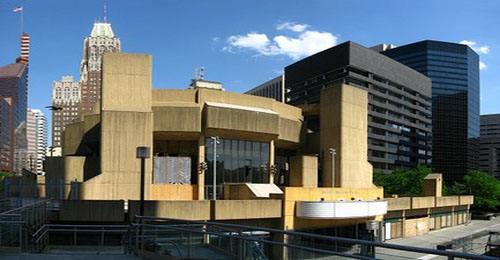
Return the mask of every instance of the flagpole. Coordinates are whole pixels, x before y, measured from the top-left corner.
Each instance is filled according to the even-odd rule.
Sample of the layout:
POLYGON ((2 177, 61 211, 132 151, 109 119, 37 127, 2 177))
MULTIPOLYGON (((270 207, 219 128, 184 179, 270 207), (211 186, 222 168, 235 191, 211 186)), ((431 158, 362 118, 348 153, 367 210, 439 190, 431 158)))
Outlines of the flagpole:
POLYGON ((22 38, 23 30, 23 20, 24 6, 22 6, 21 9, 21 17, 20 28, 20 32, 22 38))

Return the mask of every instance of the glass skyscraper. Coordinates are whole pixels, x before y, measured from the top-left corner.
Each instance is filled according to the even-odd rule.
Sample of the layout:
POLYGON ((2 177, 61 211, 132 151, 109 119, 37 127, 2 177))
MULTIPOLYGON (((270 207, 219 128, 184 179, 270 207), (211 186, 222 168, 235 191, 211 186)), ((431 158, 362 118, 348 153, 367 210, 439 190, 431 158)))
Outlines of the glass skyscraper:
POLYGON ((435 172, 443 173, 445 181, 461 181, 468 170, 478 168, 480 115, 479 98, 479 56, 470 47, 461 44, 427 40, 387 50, 381 53, 396 60, 431 78, 432 82, 432 123, 433 145, 432 167, 435 172))

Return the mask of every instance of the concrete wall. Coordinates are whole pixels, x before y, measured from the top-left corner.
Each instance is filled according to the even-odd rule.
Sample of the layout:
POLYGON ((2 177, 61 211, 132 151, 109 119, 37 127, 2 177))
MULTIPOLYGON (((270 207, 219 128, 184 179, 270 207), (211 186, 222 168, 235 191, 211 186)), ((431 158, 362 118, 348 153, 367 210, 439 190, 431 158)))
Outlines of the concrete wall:
POLYGON ((411 209, 411 198, 409 197, 404 197, 402 198, 385 198, 386 201, 387 199, 388 205, 388 211, 395 211, 402 210, 411 209))
POLYGON ((190 132, 201 133, 201 113, 200 106, 194 104, 184 105, 171 106, 153 107, 152 109, 154 116, 153 115, 154 125, 153 130, 156 131, 161 132, 165 131, 170 132, 190 132))
POLYGON ((282 200, 218 200, 216 201, 212 201, 214 204, 213 220, 247 219, 277 218, 281 218, 282 212, 282 200))
POLYGON ((196 200, 198 197, 198 189, 197 185, 187 185, 165 184, 152 184, 151 187, 152 188, 151 195, 151 200, 196 200))
POLYGON ((411 197, 412 209, 430 208, 435 207, 435 197, 411 197))
MULTIPOLYGON (((103 75, 101 105, 101 132, 100 155, 101 174, 84 183, 82 190, 83 198, 96 199, 139 199, 140 160, 136 158, 136 147, 141 146, 152 147, 153 114, 151 110, 151 79, 152 59, 150 55, 106 53, 103 58, 103 75)), ((146 159, 146 180, 145 184, 146 198, 150 198, 152 159, 146 159)))
POLYGON ((61 200, 60 204, 59 221, 83 221, 87 222, 92 221, 101 222, 105 221, 116 222, 124 222, 124 200, 61 200))
POLYGON ((447 196, 445 197, 436 197, 436 207, 443 207, 450 206, 459 205, 459 196, 447 196))
POLYGON ((324 155, 323 170, 323 185, 328 186, 332 186, 332 179, 331 156, 329 152, 329 148, 336 148, 335 179, 335 187, 350 188, 368 188, 373 187, 372 180, 372 166, 367 162, 368 158, 367 151, 368 147, 367 140, 367 110, 368 98, 367 91, 356 87, 342 84, 330 87, 321 91, 320 112, 320 148, 324 155))
POLYGON ((318 160, 317 156, 298 156, 290 158, 290 186, 295 187, 318 187, 318 160))
POLYGON ((247 200, 256 199, 251 190, 249 189, 247 185, 243 184, 225 184, 224 187, 224 199, 227 200, 247 200))
POLYGON ((213 106, 206 104, 204 108, 204 120, 205 122, 204 127, 208 129, 216 129, 258 133, 265 135, 269 135, 269 139, 279 134, 279 114, 274 114, 251 111, 236 109, 213 106))
POLYGON ((470 195, 468 196, 459 196, 459 201, 460 205, 464 205, 473 204, 474 202, 474 196, 470 195))
POLYGON ((403 227, 404 233, 404 237, 407 238, 418 236, 420 236, 428 233, 429 232, 429 228, 428 223, 429 225, 429 220, 428 216, 423 218, 417 218, 413 219, 405 220, 403 225, 405 226, 403 227))
MULTIPOLYGON (((145 216, 153 216, 169 218, 174 218, 192 220, 209 220, 211 215, 210 212, 210 201, 207 200, 203 201, 145 201, 145 216)), ((133 219, 134 216, 139 214, 140 201, 134 201, 129 201, 129 211, 130 219, 133 219)))

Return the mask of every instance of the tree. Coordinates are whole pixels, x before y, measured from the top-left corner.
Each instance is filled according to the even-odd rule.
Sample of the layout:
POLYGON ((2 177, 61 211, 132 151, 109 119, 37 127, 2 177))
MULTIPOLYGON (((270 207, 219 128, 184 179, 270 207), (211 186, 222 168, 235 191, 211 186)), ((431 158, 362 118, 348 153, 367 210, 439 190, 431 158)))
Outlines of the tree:
POLYGON ((473 207, 476 209, 487 211, 495 211, 500 205, 500 181, 488 174, 479 170, 473 170, 468 173, 464 178, 464 183, 459 183, 455 182, 448 190, 448 194, 453 195, 462 195, 469 194, 474 195, 474 199, 475 201, 473 207))
POLYGON ((409 170, 405 170, 399 169, 395 170, 391 173, 385 173, 380 170, 376 170, 374 173, 374 183, 375 185, 384 187, 384 192, 387 194, 410 195, 421 195, 423 191, 424 178, 431 173, 431 169, 427 167, 419 164, 416 168, 409 170))
POLYGON ((5 177, 12 176, 12 174, 8 172, 0 170, 0 192, 3 192, 3 182, 5 177))

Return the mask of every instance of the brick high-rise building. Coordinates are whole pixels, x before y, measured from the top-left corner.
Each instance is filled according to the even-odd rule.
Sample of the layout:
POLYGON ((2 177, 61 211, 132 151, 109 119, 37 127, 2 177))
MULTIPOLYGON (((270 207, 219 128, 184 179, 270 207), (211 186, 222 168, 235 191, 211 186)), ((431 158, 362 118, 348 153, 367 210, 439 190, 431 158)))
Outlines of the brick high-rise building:
POLYGON ((55 81, 53 82, 52 105, 54 109, 52 111, 52 146, 59 147, 61 146, 61 134, 67 124, 78 117, 81 103, 81 84, 74 81, 73 76, 63 76, 60 82, 55 81))
POLYGON ((103 21, 105 22, 98 22, 94 23, 90 36, 85 38, 84 42, 83 55, 80 67, 81 99, 82 98, 81 110, 86 111, 91 110, 94 103, 100 99, 101 81, 101 71, 102 57, 105 52, 120 52, 121 50, 120 39, 114 35, 110 22, 103 21))

